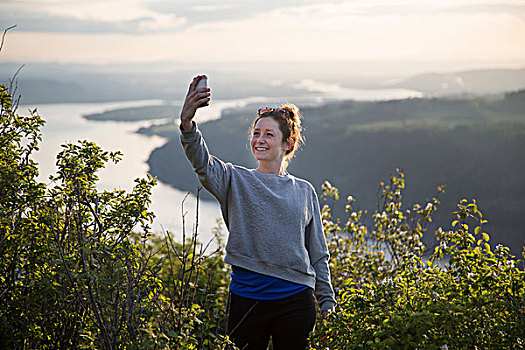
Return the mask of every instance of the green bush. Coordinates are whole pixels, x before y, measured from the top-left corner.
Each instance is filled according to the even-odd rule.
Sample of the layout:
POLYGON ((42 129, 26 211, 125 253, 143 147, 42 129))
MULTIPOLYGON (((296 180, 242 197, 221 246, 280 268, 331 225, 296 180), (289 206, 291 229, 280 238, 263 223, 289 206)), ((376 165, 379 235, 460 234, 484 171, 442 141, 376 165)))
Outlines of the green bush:
POLYGON ((42 120, 34 110, 26 117, 16 114, 12 107, 12 99, 6 87, 2 85, 1 144, 1 182, 2 191, 0 232, 1 272, 0 320, 2 318, 0 344, 5 348, 58 348, 80 347, 117 348, 140 342, 142 330, 154 311, 154 301, 158 296, 161 284, 143 244, 149 235, 149 223, 154 215, 147 210, 153 179, 137 179, 135 188, 129 193, 120 190, 99 192, 95 188, 97 173, 109 159, 119 161, 119 153, 105 152, 93 143, 85 141, 65 145, 57 157, 58 172, 49 186, 37 182, 37 167, 29 156, 37 148, 42 120), (138 226, 143 234, 140 240, 133 239, 132 233, 138 226))
MULTIPOLYGON (((147 331, 151 337, 149 342, 145 344, 145 348, 157 347, 171 349, 233 349, 231 342, 223 335, 225 326, 225 310, 227 301, 230 270, 226 266, 223 260, 224 256, 224 245, 222 239, 222 225, 219 219, 211 240, 216 240, 216 249, 212 252, 207 252, 212 241, 203 244, 198 241, 198 236, 196 226, 190 237, 180 242, 175 242, 168 231, 163 237, 152 238, 150 249, 157 249, 154 258, 158 263, 160 269, 159 274, 163 287, 161 298, 158 303, 158 313, 147 331)), ((183 237, 186 237, 184 226, 185 213, 183 219, 183 237)), ((182 211, 185 212, 183 201, 182 211)), ((198 224, 198 209, 197 211, 197 226, 198 224)))
MULTIPOLYGON (((427 223, 431 221, 431 214, 439 203, 436 198, 425 206, 415 205, 410 211, 401 209, 401 194, 404 184, 402 171, 391 177, 389 185, 380 184, 380 207, 374 214, 375 228, 370 234, 360 220, 363 212, 352 212, 351 197, 347 202, 348 220, 343 227, 337 222, 330 221, 330 207, 324 206, 323 214, 331 255, 331 265, 338 304, 334 313, 318 323, 310 345, 314 349, 519 349, 525 347, 525 276, 523 262, 510 255, 508 248, 498 245, 494 251, 490 249, 488 234, 481 231, 484 220, 474 201, 461 200, 450 231, 438 229, 436 233, 437 245, 432 253, 427 256, 421 238, 427 223)), ((337 190, 326 182, 323 188, 325 200, 338 198, 337 190)))
MULTIPOLYGON (((19 349, 80 348, 115 349, 156 349, 226 348, 231 343, 221 335, 227 274, 220 250, 218 254, 206 255, 194 231, 188 243, 175 244, 167 231, 164 241, 151 234, 150 224, 154 215, 149 209, 151 190, 157 181, 150 177, 135 180, 135 187, 129 192, 121 190, 101 191, 96 189, 97 173, 108 161, 119 162, 121 153, 104 151, 94 143, 86 141, 63 145, 63 149, 57 156, 57 175, 51 177, 51 185, 37 182, 38 166, 30 157, 41 139, 40 129, 44 123, 35 110, 28 116, 20 116, 15 112, 11 95, 6 86, 0 85, 1 110, 0 117, 0 279, 0 348, 19 349)), ((220 225, 215 235, 220 240, 220 225)))

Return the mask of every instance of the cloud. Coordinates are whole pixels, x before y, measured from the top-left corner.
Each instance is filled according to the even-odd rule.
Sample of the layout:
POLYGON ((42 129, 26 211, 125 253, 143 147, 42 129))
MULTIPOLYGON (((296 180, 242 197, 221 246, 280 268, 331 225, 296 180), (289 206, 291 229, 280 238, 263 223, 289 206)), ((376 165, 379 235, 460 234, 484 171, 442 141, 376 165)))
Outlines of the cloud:
POLYGON ((445 12, 465 13, 469 13, 502 14, 506 14, 523 18, 525 14, 525 1, 520 3, 502 3, 472 4, 454 7, 442 10, 445 12))
POLYGON ((469 15, 480 14, 504 14, 524 20, 525 16, 525 1, 521 0, 496 1, 492 0, 444 0, 437 2, 433 0, 406 0, 402 1, 378 0, 231 0, 224 2, 213 0, 86 0, 78 1, 56 0, 0 0, 0 23, 17 24, 19 31, 58 33, 90 33, 94 34, 111 33, 139 34, 154 33, 175 33, 195 26, 219 24, 231 25, 261 18, 279 16, 285 20, 297 16, 303 20, 324 26, 331 22, 338 27, 346 25, 351 19, 366 20, 384 16, 393 17, 402 17, 410 15, 447 14, 469 15))
POLYGON ((422 15, 435 14, 465 14, 469 15, 484 14, 494 15, 501 14, 507 14, 513 16, 522 17, 525 13, 525 1, 521 0, 513 0, 495 2, 491 0, 462 1, 452 0, 433 1, 425 0, 393 1, 387 0, 357 0, 353 1, 349 1, 314 3, 309 5, 286 9, 289 13, 296 14, 309 15, 315 18, 330 16, 346 16, 367 17, 390 16, 422 15))
MULTIPOLYGON (((89 0, 77 1, 55 0, 14 0, 4 1, 0 0, 0 22, 18 24, 18 30, 24 31, 86 33, 140 33, 173 32, 179 31, 196 24, 234 21, 239 21, 284 7, 292 7, 303 6, 321 2, 318 0, 269 0, 265 1, 249 0, 230 0, 226 3, 218 4, 216 0, 104 0, 89 0)), ((330 0, 330 4, 341 0, 330 0)))
POLYGON ((173 14, 161 13, 146 9, 140 0, 116 0, 108 1, 96 0, 82 1, 44 0, 37 3, 33 1, 13 0, 6 3, 0 1, 0 23, 18 24, 18 31, 28 31, 58 33, 128 33, 135 34, 177 31, 184 27, 186 20, 173 14))
POLYGON ((273 11, 280 8, 308 6, 312 4, 342 2, 335 0, 330 1, 324 0, 268 0, 264 1, 252 0, 230 0, 223 4, 218 5, 216 0, 180 0, 176 1, 164 0, 155 0, 147 3, 146 5, 149 9, 163 13, 169 13, 186 18, 190 24, 209 22, 219 22, 237 20, 241 20, 273 11))
MULTIPOLYGON (((213 21, 192 24, 188 19, 185 29, 136 35, 116 33, 93 34, 32 32, 14 31, 9 35, 9 47, 3 53, 5 59, 16 61, 49 61, 102 63, 128 61, 160 61, 169 60, 202 64, 207 67, 217 62, 265 61, 270 62, 300 62, 309 61, 324 62, 347 61, 450 61, 523 62, 525 42, 525 21, 515 16, 500 12, 495 14, 478 12, 474 14, 435 12, 438 4, 427 4, 426 11, 415 10, 409 14, 390 10, 381 14, 382 2, 369 0, 365 3, 356 1, 353 6, 342 4, 323 6, 314 11, 314 4, 304 7, 278 8, 249 17, 244 16, 239 19, 221 22, 213 21), (374 15, 362 15, 366 10, 373 14, 372 7, 379 11, 374 15)), ((204 2, 198 2, 196 11, 217 11, 218 8, 203 7, 204 2)), ((120 13, 119 21, 139 17, 120 13)), ((426 9, 424 3, 416 9, 426 9)))
POLYGON ((4 14, 0 14, 0 22, 4 23, 17 25, 17 31, 30 31, 39 32, 60 33, 64 32, 69 33, 94 33, 98 34, 109 33, 140 33, 146 31, 152 31, 156 24, 154 18, 139 18, 132 20, 116 22, 110 22, 91 20, 80 20, 75 18, 49 15, 42 15, 36 16, 30 13, 22 13, 16 16, 4 16, 4 14))

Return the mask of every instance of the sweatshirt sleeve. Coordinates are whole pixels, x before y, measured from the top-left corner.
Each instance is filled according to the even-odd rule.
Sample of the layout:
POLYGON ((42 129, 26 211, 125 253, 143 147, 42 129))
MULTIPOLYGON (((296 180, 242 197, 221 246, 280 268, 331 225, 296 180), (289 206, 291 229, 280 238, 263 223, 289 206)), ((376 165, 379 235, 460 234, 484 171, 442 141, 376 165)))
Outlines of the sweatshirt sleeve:
POLYGON ((196 123, 192 121, 194 127, 189 131, 185 131, 180 127, 181 134, 180 137, 183 148, 188 159, 192 165, 195 173, 196 173, 200 182, 208 191, 214 195, 221 204, 227 202, 227 196, 231 174, 231 164, 224 163, 223 161, 209 154, 209 151, 200 131, 198 129, 196 123))
POLYGON ((333 309, 336 303, 333 289, 331 283, 329 266, 328 262, 329 258, 329 253, 322 225, 320 209, 318 199, 312 186, 312 192, 313 209, 312 218, 306 228, 306 242, 309 255, 310 261, 316 273, 316 281, 314 293, 319 304, 321 311, 333 309))

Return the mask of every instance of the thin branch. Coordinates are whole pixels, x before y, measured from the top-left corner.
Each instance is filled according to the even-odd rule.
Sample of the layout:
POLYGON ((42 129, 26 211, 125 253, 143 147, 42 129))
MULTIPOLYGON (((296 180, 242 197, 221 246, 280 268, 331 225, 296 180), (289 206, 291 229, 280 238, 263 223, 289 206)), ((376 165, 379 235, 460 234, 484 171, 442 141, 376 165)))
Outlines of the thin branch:
POLYGON ((2 37, 0 45, 0 53, 3 47, 4 41, 7 31, 16 27, 18 25, 14 25, 10 27, 9 27, 6 29, 5 29, 3 34, 2 37))
POLYGON ((60 256, 61 260, 65 267, 66 274, 74 292, 75 292, 78 301, 79 301, 82 308, 86 313, 89 318, 90 318, 92 322, 96 324, 96 320, 93 319, 92 315, 88 312, 89 308, 84 302, 82 298, 74 280, 71 274, 71 272, 66 260, 62 245, 56 233, 56 229, 54 227, 53 222, 51 222, 51 229, 54 238, 57 244, 58 251, 60 256))
MULTIPOLYGON (((174 290, 173 291, 174 296, 177 290, 177 286, 175 278, 173 263, 170 250, 170 246, 168 241, 169 233, 168 231, 163 229, 165 233, 164 237, 165 241, 166 248, 167 254, 167 258, 170 266, 169 277, 172 281, 174 290)), ((176 254, 176 252, 173 253, 176 254)))
MULTIPOLYGON (((181 207, 182 217, 182 259, 182 264, 179 271, 179 276, 178 281, 179 279, 181 287, 180 290, 179 311, 179 315, 182 315, 182 311, 184 300, 185 284, 184 286, 186 263, 187 259, 185 248, 186 232, 185 228, 186 224, 185 220, 186 214, 184 211, 184 204, 186 200, 190 193, 188 192, 185 196, 182 201, 181 207)), ((180 332, 182 325, 182 318, 179 318, 177 327, 177 331, 180 332)))
MULTIPOLYGON (((201 187, 200 186, 197 188, 196 205, 196 216, 194 228, 192 233, 192 237, 190 243, 189 251, 191 254, 191 262, 189 272, 189 276, 186 285, 190 286, 189 285, 193 276, 193 272, 196 266, 196 250, 198 234, 198 228, 199 200, 201 187)), ((188 297, 189 299, 189 295, 188 293, 188 297)))
MULTIPOLYGON (((22 64, 17 70, 13 76, 10 80, 10 82, 9 91, 12 96, 14 96, 14 92, 11 93, 11 92, 13 85, 17 80, 17 76, 22 69, 23 68, 25 67, 25 64, 22 64)), ((15 84, 15 92, 17 87, 15 84)))
POLYGON ((204 247, 204 248, 201 253, 201 256, 205 254, 210 245, 215 239, 217 237, 212 237, 207 243, 204 247))
POLYGON ((21 96, 16 97, 16 92, 18 88, 18 80, 17 76, 21 70, 25 67, 25 64, 22 64, 17 70, 11 79, 10 78, 8 92, 12 97, 12 107, 11 109, 13 113, 14 114, 18 108, 20 102, 21 96), (13 83, 14 85, 14 90, 13 87, 13 83))
MULTIPOLYGON (((76 227, 80 236, 79 248, 80 254, 80 262, 83 266, 83 270, 86 276, 86 282, 88 291, 89 299, 91 302, 92 309, 99 324, 99 328, 102 332, 103 342, 107 345, 111 347, 111 335, 110 335, 103 318, 103 311, 99 302, 100 298, 95 298, 92 280, 88 272, 91 268, 88 269, 86 262, 86 239, 84 234, 83 221, 81 215, 81 211, 79 206, 76 215, 72 215, 76 222, 76 227)), ((82 204, 82 197, 78 180, 78 175, 75 170, 75 192, 77 203, 82 204)))

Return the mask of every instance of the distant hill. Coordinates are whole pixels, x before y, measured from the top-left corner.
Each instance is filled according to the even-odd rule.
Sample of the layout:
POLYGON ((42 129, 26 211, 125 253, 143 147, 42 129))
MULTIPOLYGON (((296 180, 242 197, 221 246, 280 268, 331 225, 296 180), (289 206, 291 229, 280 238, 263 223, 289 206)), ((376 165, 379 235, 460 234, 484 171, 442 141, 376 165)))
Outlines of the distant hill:
MULTIPOLYGON (((446 192, 440 199, 442 203, 433 223, 447 228, 456 205, 461 198, 475 198, 489 223, 485 227, 492 237, 491 244, 501 243, 510 246, 514 254, 518 254, 525 243, 525 183, 523 179, 525 168, 525 91, 507 94, 500 100, 470 99, 417 99, 377 102, 344 101, 321 106, 303 108, 306 144, 290 165, 289 173, 308 179, 319 190, 323 181, 328 180, 340 189, 342 196, 353 195, 357 200, 357 207, 372 210, 376 207, 376 193, 379 182, 388 180, 388 176, 399 167, 406 173, 407 187, 404 196, 405 206, 430 200, 439 185, 447 185, 446 192)), ((225 111, 221 119, 199 124, 212 153, 225 161, 252 167, 256 165, 247 146, 248 128, 255 106, 246 109, 225 111)), ((183 190, 194 191, 198 183, 182 151, 177 131, 171 124, 163 134, 173 139, 152 153, 148 161, 151 173, 164 182, 183 190)), ((432 232, 424 237, 431 245, 432 232)), ((162 133, 162 128, 157 126, 155 131, 162 133)), ((340 209, 336 214, 345 216, 340 209)))
MULTIPOLYGON (((183 101, 188 83, 196 73, 202 73, 202 69, 166 64, 163 69, 146 64, 128 65, 97 66, 81 65, 65 65, 50 63, 32 63, 24 66, 17 76, 18 92, 21 96, 21 104, 100 102, 132 100, 152 100, 183 101)), ((221 99, 229 99, 258 96, 272 97, 291 96, 304 96, 310 94, 310 92, 291 83, 281 81, 278 85, 273 81, 261 79, 257 73, 215 71, 206 70, 210 84, 214 90, 214 98, 221 99)), ((21 65, 13 63, 0 63, 0 81, 8 82, 21 65)))
POLYGON ((525 69, 487 69, 485 70, 476 70, 442 74, 423 74, 412 77, 396 84, 389 85, 389 87, 414 89, 422 92, 427 96, 438 96, 467 93, 478 94, 494 94, 511 91, 514 91, 525 88, 525 69))
MULTIPOLYGON (((420 91, 427 96, 438 96, 456 94, 472 94, 501 93, 525 88, 525 69, 493 69, 461 71, 451 73, 423 74, 413 73, 432 71, 427 66, 409 69, 406 65, 396 66, 393 62, 390 71, 381 64, 336 63, 328 65, 323 63, 298 64, 288 63, 279 64, 275 63, 241 64, 226 66, 217 65, 211 69, 173 62, 156 63, 96 65, 45 63, 27 63, 18 74, 18 92, 22 95, 21 104, 77 102, 97 102, 153 99, 182 101, 187 89, 187 84, 196 73, 201 72, 208 74, 215 98, 220 99, 229 99, 258 96, 271 97, 297 97, 311 96, 312 92, 301 86, 301 81, 311 79, 328 85, 334 84, 353 89, 402 88, 420 91), (398 83, 385 85, 385 81, 395 79, 398 83), (392 76, 392 67, 398 67, 395 77, 392 76)), ((9 62, 0 63, 0 81, 9 81, 21 64, 9 62)))

